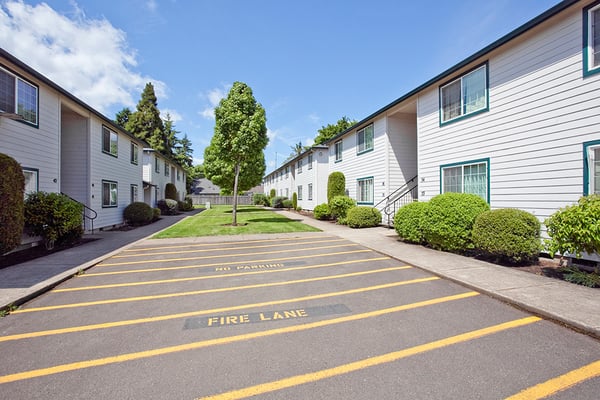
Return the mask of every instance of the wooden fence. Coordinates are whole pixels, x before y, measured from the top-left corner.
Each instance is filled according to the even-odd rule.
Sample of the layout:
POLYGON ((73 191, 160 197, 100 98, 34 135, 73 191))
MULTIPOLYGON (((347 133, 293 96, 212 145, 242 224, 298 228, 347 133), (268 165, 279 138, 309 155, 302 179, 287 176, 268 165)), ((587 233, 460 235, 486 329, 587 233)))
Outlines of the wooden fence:
MULTIPOLYGON (((193 204, 196 205, 204 206, 209 202, 211 206, 214 205, 233 205, 233 196, 209 195, 189 195, 192 199, 193 204)), ((238 205, 252 205, 252 196, 243 195, 245 196, 238 196, 238 205)))

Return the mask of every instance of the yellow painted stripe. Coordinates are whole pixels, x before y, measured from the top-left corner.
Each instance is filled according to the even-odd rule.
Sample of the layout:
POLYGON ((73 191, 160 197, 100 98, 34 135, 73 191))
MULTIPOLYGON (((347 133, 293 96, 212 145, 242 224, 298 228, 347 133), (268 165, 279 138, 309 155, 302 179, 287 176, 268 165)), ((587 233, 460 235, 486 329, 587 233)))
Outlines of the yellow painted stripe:
MULTIPOLYGON (((4 342, 55 335, 88 331, 140 324, 147 323, 151 323, 184 318, 196 317, 204 315, 211 315, 248 309, 264 307, 323 299, 333 297, 363 293, 371 291, 386 289, 406 285, 408 281, 400 281, 379 285, 342 291, 326 293, 286 299, 270 301, 204 310, 135 319, 87 325, 24 333, 4 336, 0 336, 0 342, 4 342)), ((461 298, 476 296, 480 293, 474 292, 468 292, 458 295, 461 298)), ((410 283, 418 283, 411 280, 410 283)))
POLYGON ((537 317, 529 317, 512 321, 473 331, 402 350, 353 362, 335 367, 311 373, 304 374, 266 383, 257 385, 212 396, 203 397, 204 400, 228 400, 241 399, 257 395, 271 392, 303 384, 317 381, 383 364, 392 362, 415 355, 441 348, 475 339, 506 330, 530 324, 541 320, 537 317))
MULTIPOLYGON (((244 272, 232 273, 213 275, 207 275, 198 277, 176 278, 160 280, 144 281, 140 281, 124 283, 68 288, 52 290, 53 293, 80 291, 124 287, 152 285, 193 281, 213 279, 220 279, 234 277, 254 275, 277 273, 331 267, 349 264, 347 260, 342 262, 326 263, 306 266, 263 270, 244 272)), ((410 266, 404 266, 398 269, 408 269, 413 268, 410 266)), ((352 260, 352 262, 357 262, 357 260, 352 260)))
MULTIPOLYGON (((155 260, 145 260, 111 263, 101 263, 96 265, 96 267, 116 266, 125 265, 160 263, 180 261, 198 260, 202 259, 217 258, 225 258, 247 256, 293 252, 298 251, 307 251, 307 249, 301 248, 291 249, 250 253, 217 255, 189 257, 155 260)), ((310 250, 318 250, 341 247, 338 245, 311 247, 310 250)), ((342 245, 347 247, 354 246, 359 246, 359 244, 351 243, 342 245)))
POLYGON ((28 379, 71 371, 129 361, 164 355, 185 351, 194 350, 211 346, 220 345, 283 334, 303 331, 311 329, 370 318, 436 304, 468 297, 467 294, 459 294, 435 299, 368 312, 309 323, 238 335, 213 339, 185 344, 126 354, 72 363, 0 376, 0 384, 28 379))
MULTIPOLYGON (((223 262, 217 262, 219 263, 198 264, 182 266, 175 266, 159 268, 138 269, 132 270, 119 271, 95 273, 86 273, 83 275, 77 276, 77 278, 83 278, 99 276, 139 273, 163 271, 189 269, 204 268, 208 267, 223 266, 223 262)), ((235 267, 242 265, 252 265, 270 263, 274 263, 284 261, 306 259, 311 259, 317 257, 314 255, 305 255, 301 256, 285 257, 257 260, 247 260, 228 263, 227 266, 235 267)), ((371 252, 373 251, 369 249, 362 249, 357 250, 329 253, 317 255, 320 258, 341 255, 353 254, 371 252)))
POLYGON ((114 256, 110 258, 117 258, 144 257, 160 255, 194 253, 207 252, 226 251, 250 249, 267 248, 301 245, 319 243, 326 243, 348 241, 345 239, 334 239, 324 240, 289 243, 282 243, 248 246, 223 247, 206 249, 186 250, 173 251, 155 252, 146 252, 138 254, 128 254, 114 256))
POLYGON ((248 240, 225 242, 201 243, 191 243, 184 245, 169 245, 153 247, 132 247, 132 248, 123 250, 123 252, 129 252, 146 251, 168 249, 182 248, 197 247, 214 247, 215 245, 226 244, 234 244, 241 243, 239 244, 254 243, 276 242, 289 241, 296 241, 308 239, 310 240, 315 239, 322 238, 324 239, 333 238, 336 236, 318 235, 313 236, 297 237, 253 240, 248 240))
POLYGON ((537 385, 522 391, 517 394, 507 398, 506 400, 534 400, 543 399, 556 393, 567 389, 573 386, 592 378, 600 376, 600 360, 597 361, 537 385))
MULTIPOLYGON (((204 294, 224 292, 269 287, 282 286, 300 283, 304 283, 358 276, 394 270, 391 268, 386 268, 386 269, 358 272, 339 275, 327 276, 290 281, 267 283, 225 288, 207 289, 195 291, 157 295, 103 300, 88 302, 66 304, 33 308, 25 308, 17 310, 11 312, 11 314, 17 314, 52 310, 85 307, 89 306, 111 304, 162 299, 204 294)), ((439 279, 438 277, 428 277, 406 282, 424 282, 439 279)))

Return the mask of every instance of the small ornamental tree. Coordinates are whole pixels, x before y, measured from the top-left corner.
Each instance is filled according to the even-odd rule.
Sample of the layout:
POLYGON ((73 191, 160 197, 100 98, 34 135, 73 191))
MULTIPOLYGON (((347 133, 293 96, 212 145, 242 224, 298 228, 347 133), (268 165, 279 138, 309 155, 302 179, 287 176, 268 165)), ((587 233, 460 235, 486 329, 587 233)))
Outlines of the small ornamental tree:
POLYGON ((0 185, 0 255, 8 252, 16 248, 21 242, 24 224, 24 216, 23 212, 24 206, 23 194, 24 188, 24 176, 21 167, 18 162, 9 156, 0 153, 0 185))
POLYGON ((165 189, 165 199, 178 200, 177 195, 177 190, 176 186, 172 183, 167 183, 165 189))
POLYGON ((345 175, 341 172, 337 171, 331 173, 328 178, 327 195, 328 203, 331 203, 332 199, 337 196, 345 196, 345 175))
POLYGON ((296 210, 298 206, 298 197, 296 192, 294 192, 292 196, 292 206, 294 210, 296 210))

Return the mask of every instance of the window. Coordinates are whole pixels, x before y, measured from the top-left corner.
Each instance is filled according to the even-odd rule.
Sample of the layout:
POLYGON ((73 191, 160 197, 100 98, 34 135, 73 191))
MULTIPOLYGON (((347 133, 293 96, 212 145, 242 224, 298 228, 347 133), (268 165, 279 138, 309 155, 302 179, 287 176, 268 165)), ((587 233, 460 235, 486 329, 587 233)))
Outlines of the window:
POLYGON ((489 202, 489 159, 485 159, 441 166, 441 193, 451 192, 476 194, 489 202))
POLYGON ((38 87, 28 82, 0 67, 0 111, 16 114, 20 115, 25 122, 38 126, 38 87))
POLYGON ((159 158, 157 157, 155 157, 155 171, 156 173, 160 173, 160 165, 159 158))
POLYGON ((302 173, 302 162, 303 160, 301 159, 297 161, 297 174, 302 173))
POLYGON ((358 154, 366 152, 373 150, 374 144, 374 129, 373 124, 368 126, 357 131, 357 152, 358 154))
POLYGON ((37 192, 39 189, 39 171, 36 169, 22 168, 25 180, 24 196, 27 196, 27 194, 37 192))
POLYGON ((138 201, 138 186, 133 184, 131 185, 130 186, 130 203, 133 203, 138 201))
POLYGON ((308 184, 308 199, 309 201, 313 200, 313 184, 308 184))
POLYGON ((445 85, 440 87, 440 120, 442 124, 459 118, 465 116, 488 110, 488 99, 487 64, 485 64, 453 81, 445 85))
POLYGON ((308 156, 308 169, 311 170, 312 168, 313 159, 313 155, 311 152, 308 156))
POLYGON ((288 198, 289 196, 289 188, 285 188, 285 197, 288 198))
POLYGON ((584 152, 584 180, 583 195, 600 194, 600 141, 585 142, 583 146, 584 152))
POLYGON ((597 1, 583 9, 584 32, 583 35, 583 59, 584 65, 583 67, 584 75, 592 74, 600 72, 600 2, 597 1))
POLYGON ((335 162, 338 162, 342 161, 343 144, 342 140, 335 142, 334 146, 335 154, 335 162))
POLYGON ((297 198, 298 200, 302 200, 302 193, 303 195, 302 190, 302 185, 299 185, 297 188, 297 198))
POLYGON ((138 165, 138 161, 139 151, 137 143, 131 142, 131 155, 130 162, 133 164, 138 165))
POLYGON ((289 175, 289 166, 286 166, 285 169, 285 178, 288 179, 289 175))
POLYGON ((373 204, 374 194, 374 186, 373 182, 374 180, 372 176, 367 178, 362 178, 357 180, 357 204, 373 204))
POLYGON ((181 179, 181 172, 178 168, 177 170, 176 177, 177 181, 180 181, 181 179))
POLYGON ((169 175, 170 167, 168 163, 166 161, 164 164, 164 175, 168 177, 169 175))
POLYGON ((118 135, 114 132, 107 128, 108 127, 103 126, 102 131, 102 151, 107 154, 117 157, 118 155, 118 135))
POLYGON ((102 208, 111 207, 117 207, 118 203, 118 186, 117 182, 109 181, 102 181, 102 208))

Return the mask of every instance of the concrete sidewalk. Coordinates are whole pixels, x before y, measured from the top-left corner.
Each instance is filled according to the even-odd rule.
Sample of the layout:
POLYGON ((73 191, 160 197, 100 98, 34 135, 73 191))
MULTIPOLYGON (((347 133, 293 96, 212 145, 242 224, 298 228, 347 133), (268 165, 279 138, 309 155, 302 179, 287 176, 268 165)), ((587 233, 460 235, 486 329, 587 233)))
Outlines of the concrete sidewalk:
MULTIPOLYGON (((422 246, 406 244, 399 241, 395 231, 381 227, 362 229, 353 229, 329 222, 317 220, 287 211, 276 212, 320 229, 325 233, 341 237, 458 283, 536 314, 562 323, 596 337, 600 338, 600 289, 593 289, 449 253, 436 251, 422 246)), ((66 250, 35 260, 0 270, 0 308, 21 304, 77 273, 81 269, 85 269, 181 220, 190 214, 178 216, 168 216, 155 223, 129 231, 101 232, 95 235, 100 239, 72 249, 66 250)), ((274 235, 236 236, 239 240, 277 237, 274 235)), ((193 238, 193 242, 204 241, 211 242, 218 238, 193 238)), ((230 236, 219 240, 233 240, 230 236)))

